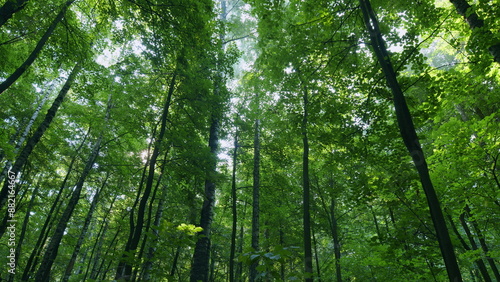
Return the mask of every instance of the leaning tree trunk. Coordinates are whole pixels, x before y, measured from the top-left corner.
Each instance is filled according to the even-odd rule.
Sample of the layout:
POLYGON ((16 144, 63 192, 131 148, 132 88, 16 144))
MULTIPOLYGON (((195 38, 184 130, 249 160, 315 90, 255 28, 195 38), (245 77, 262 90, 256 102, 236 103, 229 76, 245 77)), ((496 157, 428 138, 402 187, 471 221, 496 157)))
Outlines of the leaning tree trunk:
POLYGON ((85 144, 86 140, 89 135, 90 131, 88 131, 80 145, 76 150, 75 154, 71 160, 67 170, 66 175, 61 184, 55 200, 54 200, 48 213, 41 230, 36 243, 31 252, 30 256, 27 261, 21 280, 24 281, 29 281, 29 275, 36 266, 36 257, 38 257, 41 251, 43 245, 45 245, 46 233, 50 231, 49 226, 53 215, 58 214, 59 209, 60 207, 59 203, 64 191, 66 187, 66 184, 73 169, 73 166, 76 160, 81 149, 85 144))
MULTIPOLYGON (((48 111, 43 121, 37 128, 34 133, 27 142, 25 146, 17 158, 12 168, 11 167, 11 172, 17 177, 20 171, 23 166, 27 161, 29 156, 33 150, 40 140, 43 135, 50 125, 64 99, 74 81, 76 76, 80 69, 80 64, 77 64, 73 69, 61 90, 48 111)), ((0 208, 3 208, 6 203, 9 183, 8 181, 5 181, 1 191, 0 192, 0 208)))
POLYGON ((7 0, 4 5, 0 8, 0 27, 4 25, 13 15, 23 9, 29 0, 7 0))
POLYGON ((58 24, 64 17, 69 7, 75 0, 71 0, 66 2, 61 10, 51 24, 34 49, 29 56, 14 73, 11 74, 5 81, 0 84, 0 94, 4 92, 7 89, 20 78, 23 73, 28 69, 38 56, 52 34, 58 24))
POLYGON ((104 181, 100 189, 96 193, 93 197, 91 204, 88 211, 76 245, 75 244, 74 250, 70 259, 67 265, 62 281, 67 282, 73 271, 74 265, 78 256, 80 252, 81 246, 82 246, 92 219, 93 214, 98 202, 100 194, 104 188, 108 178, 109 174, 104 181))
POLYGON ((431 217, 436 231, 437 237, 448 275, 450 281, 462 281, 461 275, 446 224, 436 192, 431 181, 427 165, 407 104, 393 67, 378 25, 378 22, 369 0, 360 0, 361 8, 366 26, 369 32, 372 46, 379 62, 386 77, 387 83, 392 91, 397 120, 402 138, 412 158, 418 172, 423 189, 426 195, 431 217))
MULTIPOLYGON (((473 250, 478 250, 478 247, 476 243, 468 225, 465 219, 465 212, 463 212, 460 216, 460 222, 462 226, 462 227, 465 232, 473 250)), ((478 267, 481 274, 485 282, 490 282, 492 281, 490 276, 482 259, 480 258, 475 261, 475 262, 478 267)))
MULTIPOLYGON (((252 233, 251 246, 254 251, 259 251, 259 241, 260 225, 259 221, 260 217, 260 131, 259 124, 260 122, 258 118, 255 122, 254 145, 253 175, 253 184, 252 215, 252 233)), ((250 281, 252 282, 256 280, 257 274, 257 267, 259 263, 258 257, 250 266, 250 281)))
MULTIPOLYGON (((137 220, 134 228, 131 232, 131 235, 128 242, 127 242, 124 254, 134 253, 134 257, 142 234, 147 202, 148 202, 152 191, 156 167, 157 160, 162 148, 163 140, 165 136, 168 115, 172 97, 175 88, 176 76, 176 72, 172 76, 166 100, 163 109, 161 120, 160 132, 155 142, 151 159, 149 164, 148 175, 144 192, 140 200, 137 215, 137 220)), ((126 260, 121 261, 116 273, 115 279, 130 279, 132 274, 132 265, 126 260)))
MULTIPOLYGON (((473 7, 465 0, 449 0, 455 7, 457 11, 460 15, 464 17, 469 26, 472 30, 484 27, 484 22, 477 14, 473 9, 473 7)), ((496 42, 489 46, 488 45, 488 49, 493 58, 495 62, 500 63, 500 43, 496 42)), ((481 31, 485 36, 485 38, 494 38, 494 36, 489 29, 484 29, 486 30, 481 31)))
MULTIPOLYGON (((9 142, 11 144, 15 144, 14 150, 13 152, 15 156, 24 142, 30 131, 40 112, 48 99, 51 91, 48 90, 43 97, 40 103, 39 103, 23 131, 22 134, 20 128, 17 133, 13 136, 9 142), (19 132, 20 133, 19 140, 15 141, 19 132)), ((2 182, 12 164, 8 159, 0 176, 0 183, 2 182)), ((4 155, 4 151, 0 153, 0 163, 3 159, 4 155)))
MULTIPOLYGON (((102 131, 92 149, 92 151, 88 158, 84 169, 76 185, 69 201, 64 211, 59 220, 55 231, 48 245, 38 270, 35 276, 35 281, 50 281, 50 274, 52 266, 57 256, 57 253, 65 230, 76 206, 79 201, 82 190, 87 177, 91 171, 100 150, 104 133, 102 131)), ((105 126, 109 119, 111 104, 111 95, 108 100, 107 111, 106 109, 105 126)))
MULTIPOLYGON (((497 281, 500 281, 500 274, 498 269, 493 258, 491 257, 489 253, 489 249, 486 243, 485 238, 475 219, 471 218, 471 222, 475 230, 482 249, 491 268, 497 281)), ((472 216, 471 210, 468 204, 465 207, 465 211, 469 217, 470 219, 472 216)))

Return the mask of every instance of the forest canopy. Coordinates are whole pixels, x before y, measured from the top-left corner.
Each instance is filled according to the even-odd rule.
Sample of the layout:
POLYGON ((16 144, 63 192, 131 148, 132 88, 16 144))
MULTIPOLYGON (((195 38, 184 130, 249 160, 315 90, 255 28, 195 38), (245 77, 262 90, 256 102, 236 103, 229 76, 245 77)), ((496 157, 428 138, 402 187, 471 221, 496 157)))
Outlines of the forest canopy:
POLYGON ((0 0, 0 250, 1 280, 12 281, 294 281, 500 281, 500 32, 500 6, 496 0, 417 0, 401 1, 363 0, 45 0, 0 0))

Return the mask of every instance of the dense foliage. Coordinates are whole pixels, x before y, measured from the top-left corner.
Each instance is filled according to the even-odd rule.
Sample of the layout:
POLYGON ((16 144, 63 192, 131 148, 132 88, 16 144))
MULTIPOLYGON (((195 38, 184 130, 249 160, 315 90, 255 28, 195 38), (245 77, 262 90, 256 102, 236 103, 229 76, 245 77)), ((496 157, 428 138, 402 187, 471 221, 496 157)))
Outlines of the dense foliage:
POLYGON ((500 71, 500 7, 496 1, 418 0, 405 1, 357 0, 220 0, 47 0, 43 1, 0 0, 0 210, 0 279, 15 281, 107 281, 111 280, 194 281, 446 281, 453 278, 450 261, 455 261, 463 281, 500 281, 500 71), (411 126, 404 126, 398 106, 402 97, 409 111, 411 126), (432 202, 426 185, 431 183, 438 201, 432 202), (421 165, 423 158, 430 179, 426 182, 421 165), (443 231, 451 240, 451 245, 442 242, 443 231), (411 128, 418 137, 404 139, 411 128), (396 96, 395 87, 400 89, 404 97, 396 96))

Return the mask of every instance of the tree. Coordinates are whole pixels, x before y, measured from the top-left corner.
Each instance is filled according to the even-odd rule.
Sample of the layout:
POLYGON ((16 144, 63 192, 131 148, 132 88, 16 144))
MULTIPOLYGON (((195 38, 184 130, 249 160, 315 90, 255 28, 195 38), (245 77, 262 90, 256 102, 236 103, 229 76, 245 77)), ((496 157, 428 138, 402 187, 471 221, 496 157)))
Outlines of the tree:
POLYGON ((379 28, 377 19, 369 1, 360 1, 361 8, 364 20, 370 35, 371 42, 378 60, 386 77, 387 83, 392 91, 395 110, 400 131, 403 140, 411 156, 419 174, 424 191, 426 195, 431 215, 437 235, 442 255, 446 265, 449 281, 462 281, 461 275, 460 271, 446 224, 437 196, 430 177, 427 165, 407 104, 389 57, 386 47, 379 28))

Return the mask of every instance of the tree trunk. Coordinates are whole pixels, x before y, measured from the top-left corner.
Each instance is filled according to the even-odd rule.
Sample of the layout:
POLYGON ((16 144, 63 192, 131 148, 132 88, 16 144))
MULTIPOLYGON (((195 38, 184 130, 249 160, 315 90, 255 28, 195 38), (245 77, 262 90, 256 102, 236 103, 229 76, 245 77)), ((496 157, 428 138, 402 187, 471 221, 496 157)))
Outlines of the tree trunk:
MULTIPOLYGON (((18 243, 16 247, 15 253, 15 257, 18 258, 20 257, 22 246, 25 236, 27 229, 32 208, 33 208, 35 198, 37 197, 38 191, 40 187, 40 184, 37 184, 32 194, 24 219, 18 243)), ((9 282, 14 281, 15 281, 15 275, 11 273, 9 276, 9 282)))
POLYGON ((237 162, 238 140, 238 134, 236 134, 234 138, 234 142, 232 174, 231 200, 232 202, 232 220, 231 243, 230 249, 229 268, 229 282, 235 282, 234 276, 235 256, 236 243, 237 229, 237 203, 236 174, 237 162))
POLYGON ((98 202, 100 193, 101 193, 105 186, 109 176, 108 174, 101 187, 96 193, 93 197, 92 201, 90 206, 86 217, 80 234, 76 246, 75 244, 74 250, 70 259, 67 265, 62 281, 67 282, 72 272, 78 255, 82 246, 87 233, 88 228, 92 219, 93 214, 98 202))
MULTIPOLYGON (((258 252, 260 248, 259 247, 259 241, 260 225, 259 221, 260 217, 260 127, 259 125, 260 121, 258 118, 255 122, 254 143, 254 149, 253 172, 253 187, 252 210, 252 233, 251 246, 254 251, 258 252)), ((256 259, 250 266, 250 281, 252 282, 256 280, 257 274, 257 267, 259 263, 259 259, 256 259)))
POLYGON ((392 90, 394 103, 399 128, 404 142, 411 156, 419 174, 423 189, 426 195, 431 217, 436 231, 437 237, 448 275, 450 281, 462 281, 461 275, 446 224, 437 195, 430 178, 429 172, 425 158, 404 96, 391 63, 390 58, 380 31, 375 14, 368 0, 360 0, 361 8, 366 26, 369 32, 372 46, 384 73, 386 77, 387 83, 392 90))
POLYGON ((303 228, 304 252, 305 274, 306 276, 305 281, 309 282, 313 282, 313 260, 312 255, 311 232, 310 200, 310 190, 309 167, 309 146, 307 129, 308 123, 308 91, 304 87, 303 92, 303 103, 304 111, 302 125, 303 147, 303 195, 303 228))
POLYGON ((31 253, 24 270, 21 280, 24 281, 28 281, 30 273, 35 269, 36 265, 36 257, 38 257, 42 249, 42 246, 45 245, 46 234, 51 231, 49 227, 51 222, 52 217, 57 214, 61 205, 59 203, 65 188, 67 188, 66 184, 73 169, 73 166, 78 156, 79 152, 84 145, 88 136, 90 131, 88 131, 83 140, 79 146, 76 150, 74 157, 71 160, 67 172, 58 192, 56 198, 52 204, 48 214, 45 220, 39 235, 36 243, 31 253))
MULTIPOLYGON (((38 105, 20 136, 15 145, 13 154, 17 154, 20 148, 24 142, 30 131, 32 127, 42 108, 47 100, 49 96, 51 91, 46 91, 46 92, 41 101, 38 105)), ((11 166, 11 163, 8 159, 0 176, 0 183, 2 182, 8 171, 11 166)), ((18 133, 16 133, 9 142, 10 144, 14 144, 14 141, 17 137, 18 133)), ((0 163, 4 156, 4 152, 0 152, 0 163)), ((19 131, 20 133, 20 128, 19 131)))
MULTIPOLYGON (((486 243, 485 238, 482 232, 477 223, 473 218, 471 221, 473 227, 476 232, 478 238, 482 249, 491 268, 497 281, 500 281, 500 274, 498 269, 492 257, 489 256, 489 249, 486 243)), ((469 218, 473 215, 471 215, 471 210, 468 204, 467 206, 466 204, 465 209, 466 213, 468 214, 469 218)))
MULTIPOLYGON (((175 87, 176 77, 176 72, 172 76, 166 100, 164 106, 161 121, 160 131, 154 145, 153 151, 149 165, 148 175, 144 192, 139 203, 137 214, 137 219, 134 230, 131 230, 131 236, 129 237, 124 254, 131 253, 135 253, 141 237, 143 228, 147 202, 148 202, 152 191, 155 174, 156 165, 158 157, 162 149, 162 145, 166 130, 167 119, 172 98, 175 87)), ((132 265, 126 261, 122 261, 119 266, 115 278, 116 280, 121 279, 130 280, 132 273, 132 265)))
MULTIPOLYGON (((472 247, 472 250, 476 250, 479 248, 478 247, 468 226, 466 221, 465 220, 465 212, 463 212, 460 216, 460 221, 463 228, 472 247)), ((490 276, 482 259, 478 259, 475 261, 481 273, 481 274, 486 282, 490 282, 492 281, 490 276)))
MULTIPOLYGON (((150 270, 152 269, 154 256, 156 252, 158 239, 159 238, 158 227, 160 226, 161 220, 165 206, 166 199, 167 195, 166 190, 167 192, 166 186, 162 191, 156 212, 153 224, 156 227, 151 231, 155 236, 149 247, 147 252, 145 261, 143 265, 143 280, 148 282, 151 278, 150 270)), ((163 168, 162 171, 163 174, 163 168)))
MULTIPOLYGON (((471 7, 466 0, 449 0, 455 7, 458 13, 463 16, 466 21, 469 25, 469 27, 473 30, 477 28, 481 28, 484 27, 484 22, 471 7)), ((500 63, 500 44, 496 43, 488 47, 488 49, 493 58, 495 62, 500 63)), ((494 36, 488 28, 481 32, 488 38, 494 38, 494 36)))
POLYGON ((20 67, 3 82, 0 85, 0 94, 4 92, 7 89, 20 78, 23 73, 28 69, 35 60, 52 34, 58 24, 64 17, 69 7, 75 0, 70 0, 65 3, 63 7, 51 24, 45 33, 37 44, 35 48, 29 56, 23 63, 20 67))
POLYGON ((92 268, 91 267, 91 263, 88 264, 85 273, 84 278, 81 280, 85 282, 90 270, 90 278, 95 280, 98 274, 97 269, 99 263, 102 259, 101 255, 102 251, 102 247, 104 239, 104 235, 105 235, 109 225, 107 219, 113 209, 114 203, 119 196, 115 195, 102 221, 102 223, 96 236, 95 244, 94 242, 91 253, 89 261, 93 259, 92 268))
POLYGON ((0 8, 0 27, 4 25, 13 15, 13 14, 18 12, 23 9, 29 0, 7 0, 5 4, 1 7, 0 8))
MULTIPOLYGON (((40 266, 35 276, 35 281, 49 281, 51 269, 57 255, 60 244, 68 223, 79 200, 86 179, 92 169, 93 166, 98 155, 103 137, 103 132, 101 132, 99 137, 93 147, 91 153, 88 158, 84 169, 75 187, 71 197, 58 223, 55 231, 49 243, 44 255, 40 266)), ((108 121, 111 107, 111 96, 109 96, 105 120, 106 125, 108 121)))
MULTIPOLYGON (((74 81, 76 76, 80 69, 80 64, 77 64, 73 69, 61 90, 48 111, 43 121, 37 128, 32 136, 28 140, 25 146, 17 158, 12 168, 11 167, 11 172, 17 177, 22 167, 27 161, 29 156, 33 150, 40 140, 43 135, 50 125, 71 86, 74 81)), ((1 191, 0 192, 0 208, 4 208, 7 198, 9 182, 5 181, 1 191)), ((16 195, 18 190, 16 189, 16 195)))
POLYGON ((199 282, 197 281, 207 282, 209 277, 210 246, 211 244, 210 240, 211 226, 213 218, 213 211, 215 199, 215 190, 216 186, 215 181, 213 178, 216 172, 216 156, 218 147, 219 133, 219 119, 213 114, 210 128, 209 141, 209 145, 212 158, 211 162, 205 183, 205 192, 203 204, 201 211, 200 227, 204 229, 200 232, 199 232, 193 256, 193 261, 190 279, 191 282, 199 282))
POLYGON ((332 197, 330 208, 331 213, 332 233, 333 240, 334 246, 335 266, 336 272, 336 278, 337 282, 342 282, 341 269, 340 258, 341 260, 341 253, 339 240, 338 229, 337 217, 336 214, 335 199, 332 197))

